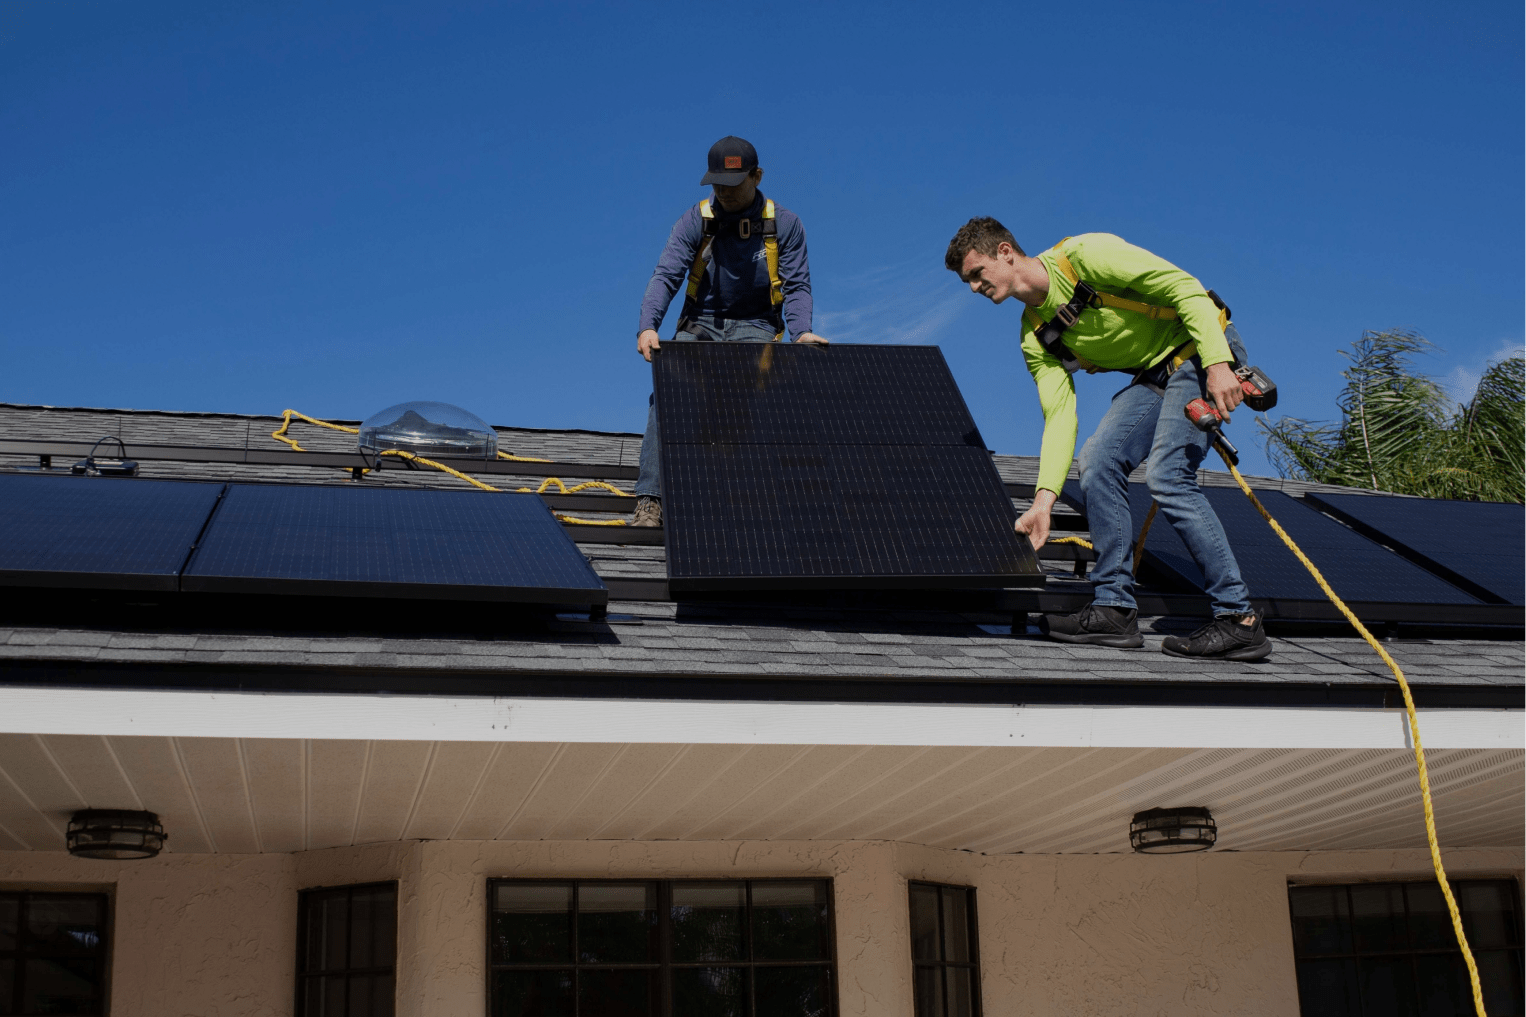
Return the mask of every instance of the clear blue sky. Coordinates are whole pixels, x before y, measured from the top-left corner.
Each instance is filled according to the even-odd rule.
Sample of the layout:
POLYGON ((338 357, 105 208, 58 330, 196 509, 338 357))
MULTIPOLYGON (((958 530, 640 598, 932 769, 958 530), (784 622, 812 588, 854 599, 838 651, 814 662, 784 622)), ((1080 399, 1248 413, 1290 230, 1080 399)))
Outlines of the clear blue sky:
MULTIPOLYGON (((639 298, 673 220, 707 192, 697 186, 710 142, 732 132, 757 144, 769 193, 807 226, 820 334, 856 342, 929 342, 942 346, 989 443, 1002 452, 1037 453, 1042 419, 1017 350, 1018 310, 971 297, 940 264, 949 236, 970 215, 995 214, 1033 251, 1076 232, 1113 231, 1187 268, 1228 299, 1255 360, 1280 382, 1283 413, 1331 418, 1344 345, 1368 328, 1415 327, 1445 349, 1427 368, 1462 388, 1490 358, 1522 342, 1523 91, 1521 3, 982 5, 837 4, 733 5, 522 3, 52 3, 0 5, 0 401, 358 417, 404 399, 450 400, 498 424, 637 430, 643 425, 650 370, 633 352, 639 298)), ((1081 382, 1083 435, 1104 411, 1118 375, 1081 382)), ((1267 470, 1248 419, 1232 428, 1254 469, 1267 470)))

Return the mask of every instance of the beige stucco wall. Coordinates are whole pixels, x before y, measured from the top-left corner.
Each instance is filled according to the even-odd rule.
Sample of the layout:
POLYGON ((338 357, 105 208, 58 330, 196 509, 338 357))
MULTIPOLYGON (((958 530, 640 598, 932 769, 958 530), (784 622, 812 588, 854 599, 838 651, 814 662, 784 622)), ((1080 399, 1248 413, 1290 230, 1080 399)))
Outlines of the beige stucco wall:
MULTIPOLYGON (((273 1017, 292 1013, 297 889, 387 879, 400 881, 399 1017, 448 1017, 485 1012, 486 878, 495 876, 665 877, 818 875, 834 878, 841 1010, 846 1017, 912 1014, 905 881, 924 879, 977 886, 984 1000, 990 1015, 1297 1015, 1285 887, 1290 879, 1425 878, 1430 868, 1424 852, 1216 853, 1168 857, 1015 855, 987 856, 879 842, 445 842, 441 841, 270 855, 171 855, 135 863, 89 862, 54 853, 0 852, 0 886, 108 888, 114 892, 116 927, 112 964, 112 1013, 121 1017, 273 1017)), ((1455 876, 1522 875, 1520 850, 1449 851, 1448 867, 1455 876)))

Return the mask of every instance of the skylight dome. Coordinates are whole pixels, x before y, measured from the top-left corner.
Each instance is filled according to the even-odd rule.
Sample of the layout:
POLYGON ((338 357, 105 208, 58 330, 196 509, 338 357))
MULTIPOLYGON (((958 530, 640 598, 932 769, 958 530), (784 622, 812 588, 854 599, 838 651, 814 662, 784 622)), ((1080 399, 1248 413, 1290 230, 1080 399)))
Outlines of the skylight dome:
POLYGON ((374 414, 363 422, 359 430, 358 445, 362 451, 374 453, 390 449, 404 450, 425 456, 437 456, 494 459, 497 451, 497 436, 492 427, 475 415, 457 406, 440 402, 414 401, 391 406, 374 414))

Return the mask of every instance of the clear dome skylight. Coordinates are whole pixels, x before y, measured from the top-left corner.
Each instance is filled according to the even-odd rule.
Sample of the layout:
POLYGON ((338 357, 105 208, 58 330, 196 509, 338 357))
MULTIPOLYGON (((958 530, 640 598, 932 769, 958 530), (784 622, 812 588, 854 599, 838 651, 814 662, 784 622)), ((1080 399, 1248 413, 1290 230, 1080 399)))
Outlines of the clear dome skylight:
POLYGON ((496 458, 497 436, 493 428, 475 415, 459 407, 441 402, 414 401, 391 406, 372 415, 363 422, 359 430, 358 445, 361 450, 373 453, 390 449, 406 450, 424 456, 465 457, 487 459, 496 458))

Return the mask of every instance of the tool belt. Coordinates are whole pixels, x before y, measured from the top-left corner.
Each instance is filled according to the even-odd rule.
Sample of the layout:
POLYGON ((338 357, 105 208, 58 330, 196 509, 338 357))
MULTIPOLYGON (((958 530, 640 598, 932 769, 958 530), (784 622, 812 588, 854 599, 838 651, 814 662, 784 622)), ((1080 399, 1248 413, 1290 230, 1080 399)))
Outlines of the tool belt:
POLYGON ((1163 396, 1166 385, 1170 377, 1186 363, 1194 358, 1197 353, 1196 340, 1190 340, 1171 351, 1167 358, 1153 367, 1140 370, 1136 373, 1132 384, 1144 386, 1156 394, 1163 396))

